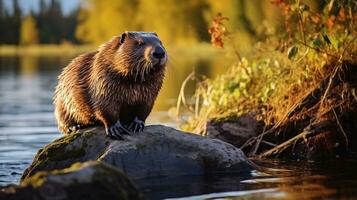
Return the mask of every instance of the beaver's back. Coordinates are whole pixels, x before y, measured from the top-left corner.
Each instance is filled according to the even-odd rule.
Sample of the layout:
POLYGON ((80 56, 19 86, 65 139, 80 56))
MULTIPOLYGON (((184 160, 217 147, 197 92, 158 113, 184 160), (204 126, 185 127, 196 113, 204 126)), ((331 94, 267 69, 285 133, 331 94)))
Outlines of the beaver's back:
POLYGON ((90 52, 79 56, 72 61, 67 67, 66 66, 58 79, 58 84, 56 88, 54 97, 55 113, 58 125, 60 131, 64 133, 68 132, 71 126, 79 126, 83 124, 89 125, 94 123, 94 118, 91 104, 90 100, 91 98, 89 92, 89 80, 94 57, 97 52, 90 52))

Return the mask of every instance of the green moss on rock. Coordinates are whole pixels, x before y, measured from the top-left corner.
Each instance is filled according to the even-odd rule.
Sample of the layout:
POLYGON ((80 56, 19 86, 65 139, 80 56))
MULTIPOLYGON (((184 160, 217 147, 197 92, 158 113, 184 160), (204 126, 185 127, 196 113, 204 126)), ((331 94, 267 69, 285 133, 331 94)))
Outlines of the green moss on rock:
POLYGON ((141 199, 143 198, 130 180, 119 169, 104 163, 96 161, 90 161, 83 163, 76 163, 65 169, 39 172, 23 181, 20 186, 15 188, 16 192, 12 194, 20 193, 25 190, 28 191, 30 188, 32 197, 27 197, 30 199, 37 199, 37 195, 41 197, 40 199, 90 199, 124 199, 122 200, 131 199, 141 199), (54 191, 61 191, 59 192, 52 192, 54 191))
POLYGON ((29 175, 30 175, 34 173, 30 170, 33 169, 41 169, 41 166, 43 166, 47 165, 47 163, 51 162, 67 160, 68 159, 79 158, 85 155, 85 149, 84 142, 81 146, 70 149, 68 148, 70 144, 74 141, 79 137, 83 136, 84 133, 79 132, 75 132, 55 140, 51 143, 43 148, 40 149, 34 159, 31 165, 28 169, 26 169, 21 179, 23 179, 29 175))
POLYGON ((60 158, 64 158, 66 157, 60 154, 62 154, 67 153, 66 148, 68 145, 80 136, 81 136, 81 133, 75 132, 77 133, 74 133, 58 139, 54 141, 50 144, 44 147, 37 155, 34 160, 36 161, 40 161, 40 160, 44 161, 48 159, 51 160, 57 160, 60 158))

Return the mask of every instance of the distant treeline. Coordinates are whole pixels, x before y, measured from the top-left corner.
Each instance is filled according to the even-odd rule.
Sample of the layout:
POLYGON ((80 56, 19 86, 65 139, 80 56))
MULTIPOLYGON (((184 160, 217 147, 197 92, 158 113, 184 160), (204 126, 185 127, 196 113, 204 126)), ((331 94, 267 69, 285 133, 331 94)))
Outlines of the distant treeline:
POLYGON ((75 43, 79 43, 75 36, 75 32, 77 25, 78 8, 67 15, 64 15, 61 8, 60 0, 53 0, 49 1, 41 0, 39 2, 39 11, 36 13, 32 11, 25 16, 19 5, 18 0, 13 0, 12 11, 5 7, 3 0, 0 0, 0 44, 52 44, 58 44, 66 42, 75 43))
MULTIPOLYGON (((188 1, 178 0, 82 0, 80 6, 69 14, 65 16, 61 9, 61 0, 39 1, 39 11, 23 14, 18 4, 18 0, 13 0, 13 6, 10 11, 6 9, 2 0, 0 0, 0 44, 34 44, 87 43, 93 43, 97 44, 107 40, 113 36, 121 33, 126 30, 154 31, 158 33, 160 37, 165 43, 176 44, 185 44, 206 41, 210 39, 207 31, 214 16, 219 12, 230 19, 225 22, 230 31, 239 34, 235 39, 242 46, 251 44, 255 40, 259 40, 267 34, 274 34, 282 23, 281 13, 271 0, 249 0, 192 0, 188 1)), ((320 0, 310 0, 306 2, 313 8, 318 9, 322 7, 320 0)))

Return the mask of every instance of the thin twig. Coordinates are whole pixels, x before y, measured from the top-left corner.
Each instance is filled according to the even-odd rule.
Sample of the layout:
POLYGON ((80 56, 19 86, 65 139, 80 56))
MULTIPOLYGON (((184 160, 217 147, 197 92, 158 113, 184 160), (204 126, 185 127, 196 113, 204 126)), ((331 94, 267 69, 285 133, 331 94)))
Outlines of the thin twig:
POLYGON ((303 59, 303 58, 307 57, 306 56, 309 52, 309 48, 306 48, 306 50, 304 54, 296 61, 296 64, 302 61, 303 59))
POLYGON ((253 138, 249 138, 243 145, 238 148, 243 149, 251 145, 255 142, 257 137, 251 137, 253 138))
POLYGON ((251 76, 248 69, 245 67, 242 61, 242 58, 236 47, 232 38, 230 37, 227 38, 230 40, 230 43, 233 49, 233 51, 237 58, 240 64, 240 65, 243 69, 247 75, 247 76, 251 77, 251 76))
POLYGON ((302 34, 303 39, 305 44, 306 44, 305 30, 304 29, 302 15, 300 8, 298 11, 299 15, 298 14, 299 18, 299 23, 302 34))
POLYGON ((177 107, 176 112, 177 117, 179 114, 180 106, 182 102, 183 104, 183 105, 187 107, 187 105, 185 97, 185 92, 184 92, 186 85, 190 79, 191 80, 194 77, 195 73, 196 72, 191 72, 186 78, 183 82, 181 86, 177 102, 176 109, 177 107))
POLYGON ((305 136, 309 134, 311 132, 304 130, 303 132, 290 139, 275 147, 259 155, 260 158, 269 156, 274 154, 278 154, 285 150, 286 149, 291 146, 291 144, 295 143, 297 140, 305 138, 305 136))
POLYGON ((334 68, 335 68, 335 69, 332 75, 333 76, 330 76, 329 82, 327 87, 325 91, 323 96, 322 97, 320 101, 320 105, 321 107, 330 90, 333 86, 332 87, 333 79, 334 81, 336 74, 337 76, 337 73, 342 65, 338 66, 337 67, 338 63, 337 62, 334 68))
POLYGON ((198 118, 199 112, 200 108, 199 110, 200 95, 196 95, 195 110, 195 118, 198 118))
POLYGON ((252 156, 256 155, 256 153, 259 147, 261 142, 264 135, 261 135, 257 137, 257 140, 253 149, 250 153, 250 156, 252 156))
POLYGON ((336 56, 326 52, 327 51, 321 50, 323 49, 313 47, 301 41, 297 40, 297 42, 305 46, 314 50, 318 52, 321 52, 325 54, 338 60, 340 59, 340 58, 336 56))
POLYGON ((263 140, 260 142, 274 147, 278 145, 273 143, 272 143, 265 140, 263 140))
POLYGON ((341 131, 344 136, 346 144, 346 148, 348 148, 349 143, 347 135, 342 126, 336 113, 334 109, 332 109, 333 112, 337 123, 341 131))
POLYGON ((355 36, 350 40, 352 41, 349 41, 345 48, 344 47, 343 51, 341 55, 341 58, 339 59, 342 59, 344 55, 344 54, 347 50, 351 44, 354 44, 352 43, 356 40, 357 36, 355 36))

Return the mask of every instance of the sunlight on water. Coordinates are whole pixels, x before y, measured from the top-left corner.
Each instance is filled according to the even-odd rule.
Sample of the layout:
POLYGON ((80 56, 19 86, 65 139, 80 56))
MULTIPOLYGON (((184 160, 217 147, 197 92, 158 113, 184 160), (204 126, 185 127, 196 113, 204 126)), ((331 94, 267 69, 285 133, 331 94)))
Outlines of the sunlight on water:
POLYGON ((236 191, 228 192, 216 193, 201 195, 191 197, 177 198, 171 198, 167 200, 193 200, 212 199, 232 199, 232 198, 236 199, 241 196, 245 199, 257 199, 263 196, 260 194, 264 194, 265 197, 278 198, 286 197, 285 196, 285 194, 280 192, 276 189, 274 188, 270 188, 272 189, 264 189, 248 191, 236 191))
MULTIPOLYGON (((343 160, 339 161, 333 161, 322 163, 315 162, 275 161, 259 161, 260 166, 266 166, 263 173, 254 170, 250 175, 228 174, 215 175, 204 178, 204 183, 192 178, 186 180, 186 184, 196 188, 190 190, 191 195, 184 195, 180 194, 180 183, 176 184, 176 188, 166 199, 192 200, 211 199, 237 200, 242 199, 246 200, 261 199, 269 200, 271 199, 282 200, 289 199, 293 200, 308 199, 355 199, 357 192, 357 176, 353 173, 357 163, 356 160, 343 160), (204 184, 210 189, 203 187, 199 184, 204 184), (284 173, 275 173, 281 169, 284 173)), ((165 196, 157 196, 153 195, 151 199, 160 199, 165 196)))
POLYGON ((0 58, 0 185, 4 185, 10 183, 16 183, 19 179, 24 169, 29 165, 38 149, 54 139, 60 136, 55 125, 51 102, 52 96, 52 92, 56 79, 56 75, 59 71, 52 67, 48 67, 53 70, 42 71, 38 65, 36 58, 33 63, 28 57, 25 60, 26 62, 13 58, 0 58))

